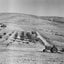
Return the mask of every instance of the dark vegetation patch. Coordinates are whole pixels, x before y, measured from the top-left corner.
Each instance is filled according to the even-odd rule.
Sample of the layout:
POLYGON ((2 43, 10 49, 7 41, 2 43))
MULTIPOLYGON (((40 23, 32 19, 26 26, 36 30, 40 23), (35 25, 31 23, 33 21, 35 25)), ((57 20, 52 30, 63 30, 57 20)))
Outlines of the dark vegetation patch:
POLYGON ((39 17, 42 19, 55 22, 57 23, 64 24, 64 17, 60 17, 52 16, 41 16, 43 17, 39 17))

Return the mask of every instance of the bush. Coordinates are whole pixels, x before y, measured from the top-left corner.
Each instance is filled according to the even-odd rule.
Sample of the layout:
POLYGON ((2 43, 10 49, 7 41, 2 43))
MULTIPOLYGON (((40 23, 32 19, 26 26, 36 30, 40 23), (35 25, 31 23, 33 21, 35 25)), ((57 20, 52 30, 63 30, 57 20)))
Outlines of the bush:
POLYGON ((31 35, 28 31, 26 34, 26 37, 29 39, 31 39, 31 35))
POLYGON ((25 31, 21 32, 20 37, 21 40, 24 40, 24 32, 25 31))
POLYGON ((61 52, 64 52, 64 48, 62 48, 61 52))
POLYGON ((2 37, 2 35, 0 35, 0 40, 2 37))
POLYGON ((16 33, 14 37, 14 39, 17 39, 18 33, 16 33))

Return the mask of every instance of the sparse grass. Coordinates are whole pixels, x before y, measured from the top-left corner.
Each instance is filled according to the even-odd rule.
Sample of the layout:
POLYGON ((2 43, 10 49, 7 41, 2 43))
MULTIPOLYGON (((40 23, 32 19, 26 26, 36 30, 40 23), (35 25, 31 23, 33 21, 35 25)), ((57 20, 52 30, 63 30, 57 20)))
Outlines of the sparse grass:
MULTIPOLYGON (((4 32, 8 33, 6 35, 12 32, 13 31, 18 30, 16 31, 21 31, 23 30, 28 31, 33 30, 37 31, 42 34, 42 36, 51 41, 51 43, 53 43, 52 41, 60 41, 60 43, 56 43, 60 45, 63 41, 64 43, 64 36, 63 38, 64 32, 64 23, 62 19, 64 18, 56 17, 47 17, 41 18, 37 16, 24 14, 17 14, 11 13, 13 14, 9 13, 3 13, 1 14, 0 15, 0 22, 5 23, 8 27, 5 29, 1 31, 0 30, 0 34, 2 34, 4 32), (57 37, 57 33, 55 36, 55 32, 58 33, 60 33, 61 36, 58 35, 57 37), (53 19, 53 23, 52 20, 49 20, 52 18, 53 19)), ((10 64, 8 63, 14 64, 12 63, 17 64, 23 64, 21 63, 25 64, 23 63, 28 64, 64 64, 64 54, 58 54, 52 53, 54 54, 48 53, 44 53, 36 52, 36 50, 40 49, 38 48, 43 49, 40 43, 35 43, 37 44, 31 43, 27 44, 25 43, 21 43, 18 47, 18 43, 17 45, 16 43, 7 47, 1 45, 2 42, 3 44, 3 41, 1 41, 0 46, 0 59, 1 57, 0 62, 2 64, 10 64), (5 49, 7 50, 3 51, 5 50, 2 51, 2 49, 6 48, 5 49), (30 49, 30 50, 28 53, 27 51, 30 49), (12 50, 10 49, 8 48, 12 48, 12 50), (23 51, 24 49, 26 51, 23 51), (19 50, 20 48, 20 52, 19 50), (21 50, 22 48, 23 50, 21 50), (35 49, 36 48, 38 49, 35 49)), ((4 39, 7 37, 5 36, 3 39, 4 39)), ((7 41, 4 42, 7 43, 7 41)))
POLYGON ((50 53, 46 53, 35 51, 28 51, 30 52, 24 51, 15 51, 9 50, 5 52, 1 51, 0 54, 0 59, 1 57, 0 62, 0 63, 4 64, 3 63, 7 64, 11 63, 14 64, 12 63, 17 64, 23 64, 21 63, 26 64, 64 64, 64 54, 60 54, 50 53))

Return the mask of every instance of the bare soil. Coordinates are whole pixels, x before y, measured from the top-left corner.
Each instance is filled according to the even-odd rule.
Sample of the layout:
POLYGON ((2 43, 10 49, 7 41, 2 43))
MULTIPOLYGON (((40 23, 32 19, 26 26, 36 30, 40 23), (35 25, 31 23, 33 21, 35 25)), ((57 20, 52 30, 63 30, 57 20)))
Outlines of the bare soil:
POLYGON ((1 50, 0 51, 0 64, 64 64, 64 53, 61 54, 57 53, 50 53, 44 52, 46 53, 38 51, 33 51, 23 50, 25 51, 19 50, 7 50, 9 49, 5 50, 3 49, 1 50))

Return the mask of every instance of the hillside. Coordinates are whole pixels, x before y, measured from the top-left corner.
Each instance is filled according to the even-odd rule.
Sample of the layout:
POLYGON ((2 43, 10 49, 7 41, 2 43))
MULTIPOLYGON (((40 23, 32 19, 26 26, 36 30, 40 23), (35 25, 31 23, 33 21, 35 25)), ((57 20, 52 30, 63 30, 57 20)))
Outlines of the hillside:
MULTIPOLYGON (((38 16, 25 14, 17 13, 0 13, 0 22, 3 23, 4 23, 8 26, 12 26, 7 28, 10 29, 14 29, 14 25, 13 27, 12 24, 16 24, 16 30, 18 26, 20 29, 17 30, 22 30, 22 29, 26 31, 34 30, 39 32, 42 36, 43 37, 49 40, 51 43, 57 44, 61 45, 60 44, 64 45, 64 23, 61 22, 63 22, 63 18, 61 17, 62 18, 58 17, 47 17, 43 16, 45 17, 40 17, 38 16), (48 19, 52 19, 51 18, 55 20, 56 21, 50 20, 48 19), (60 21, 60 22, 59 23, 59 21, 60 21)), ((9 30, 8 29, 8 31, 9 31, 9 30)))
POLYGON ((27 43, 28 42, 24 43, 18 39, 18 40, 15 41, 13 38, 16 33, 22 31, 32 31, 30 30, 38 31, 42 37, 46 39, 49 43, 57 45, 60 45, 61 48, 63 46, 64 48, 64 24, 63 17, 61 17, 61 19, 58 17, 53 16, 55 17, 50 16, 52 17, 43 16, 42 17, 40 16, 31 15, 18 13, 0 13, 0 64, 64 64, 64 53, 62 52, 58 53, 42 52, 43 48, 44 50, 44 45, 43 47, 42 43, 38 42, 34 43, 31 42, 27 43), (51 20, 50 20, 51 18, 53 19, 51 20), (55 21, 53 21, 54 18, 55 21), (3 37, 1 36, 4 35, 3 37))

